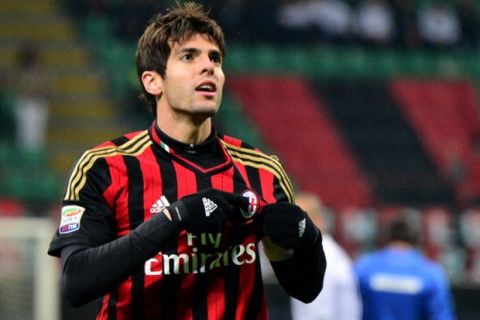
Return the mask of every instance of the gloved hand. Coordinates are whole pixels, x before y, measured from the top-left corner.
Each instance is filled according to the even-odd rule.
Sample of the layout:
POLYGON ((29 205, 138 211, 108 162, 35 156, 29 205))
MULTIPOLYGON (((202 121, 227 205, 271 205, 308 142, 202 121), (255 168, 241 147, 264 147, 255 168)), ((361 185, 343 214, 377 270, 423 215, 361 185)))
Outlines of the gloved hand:
POLYGON ((314 224, 308 216, 308 214, 295 204, 280 202, 282 203, 268 204, 262 208, 263 224, 263 236, 269 236, 273 243, 285 249, 290 249, 307 248, 314 245, 320 235, 320 231, 314 224))
POLYGON ((165 208, 169 211, 171 217, 174 222, 178 223, 179 227, 193 233, 202 233, 207 232, 212 233, 221 231, 226 221, 240 217, 240 210, 248 210, 248 199, 239 195, 210 188, 198 192, 184 197, 165 208))

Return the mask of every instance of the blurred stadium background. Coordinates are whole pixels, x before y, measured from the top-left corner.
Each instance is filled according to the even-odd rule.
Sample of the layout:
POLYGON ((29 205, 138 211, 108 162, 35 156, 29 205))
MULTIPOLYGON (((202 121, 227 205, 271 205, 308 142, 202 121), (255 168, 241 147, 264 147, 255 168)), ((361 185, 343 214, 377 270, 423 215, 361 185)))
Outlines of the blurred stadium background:
MULTIPOLYGON (((403 215, 416 220, 423 231, 422 249, 431 257, 444 265, 451 280, 458 319, 478 319, 480 293, 480 2, 464 0, 414 0, 410 1, 350 0, 287 1, 277 0, 202 1, 223 26, 227 36, 226 87, 222 109, 216 120, 219 130, 242 138, 281 158, 297 189, 317 193, 335 216, 335 236, 353 257, 378 246, 378 236, 382 226, 392 218, 403 215), (421 30, 423 13, 432 5, 442 8, 444 22, 436 30, 444 28, 447 34, 442 43, 421 30), (381 14, 373 30, 386 29, 380 36, 361 34, 360 16, 367 13, 381 14), (318 4, 323 2, 335 5, 322 10, 318 4), (372 4, 378 10, 361 11, 372 4), (306 3, 318 5, 305 10, 306 3), (322 26, 322 17, 331 17, 322 26)), ((0 319, 84 319, 85 308, 76 310, 58 300, 58 266, 53 259, 45 258, 48 243, 58 220, 62 188, 70 167, 83 150, 126 132, 146 128, 151 120, 137 98, 139 91, 134 62, 135 42, 152 13, 167 6, 174 1, 122 0, 1 0, 0 5, 0 209, 0 319), (48 75, 49 116, 45 147, 25 151, 16 144, 15 98, 18 92, 14 82, 23 71, 17 63, 19 50, 27 44, 36 49, 48 75)))

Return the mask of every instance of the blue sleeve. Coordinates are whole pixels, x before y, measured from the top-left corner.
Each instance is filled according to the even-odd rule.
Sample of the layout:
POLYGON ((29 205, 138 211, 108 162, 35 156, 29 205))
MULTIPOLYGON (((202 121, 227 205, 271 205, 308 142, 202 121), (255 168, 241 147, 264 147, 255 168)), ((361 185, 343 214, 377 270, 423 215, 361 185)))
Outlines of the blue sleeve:
POLYGON ((431 273, 432 277, 432 288, 430 296, 427 305, 428 319, 437 320, 451 320, 455 319, 452 302, 452 298, 449 283, 446 275, 441 267, 435 265, 431 273))

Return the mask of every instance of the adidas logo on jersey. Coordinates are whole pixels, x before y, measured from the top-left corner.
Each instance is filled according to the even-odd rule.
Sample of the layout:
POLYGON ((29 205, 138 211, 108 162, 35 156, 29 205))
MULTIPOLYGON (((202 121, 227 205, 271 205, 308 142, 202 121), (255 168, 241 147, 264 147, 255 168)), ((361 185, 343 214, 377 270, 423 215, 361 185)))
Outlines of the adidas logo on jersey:
POLYGON ((306 220, 304 217, 304 219, 300 221, 298 227, 299 225, 299 237, 300 239, 303 235, 305 231, 306 225, 306 220))
POLYGON ((150 211, 151 214, 157 214, 159 213, 168 206, 171 204, 169 202, 164 195, 163 195, 151 206, 150 211))
POLYGON ((204 206, 205 214, 206 216, 210 216, 210 214, 218 208, 218 205, 210 199, 205 197, 203 197, 202 200, 204 206))

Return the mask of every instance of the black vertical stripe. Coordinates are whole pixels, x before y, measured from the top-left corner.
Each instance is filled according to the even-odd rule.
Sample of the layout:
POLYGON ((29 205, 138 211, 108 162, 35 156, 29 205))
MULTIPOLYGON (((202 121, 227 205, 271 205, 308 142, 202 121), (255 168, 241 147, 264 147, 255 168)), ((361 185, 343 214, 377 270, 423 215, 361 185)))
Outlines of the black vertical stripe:
POLYGON ((108 320, 116 320, 117 318, 116 305, 118 301, 118 294, 117 290, 112 290, 109 301, 108 302, 108 307, 107 311, 108 315, 108 320))
MULTIPOLYGON (((164 276, 161 285, 161 297, 159 297, 159 303, 161 303, 161 315, 158 319, 176 319, 177 300, 180 283, 179 277, 174 275, 164 276)), ((175 202, 178 197, 177 177, 175 171, 172 160, 169 158, 162 156, 164 155, 161 150, 156 150, 158 154, 156 156, 160 170, 162 185, 162 193, 168 200, 171 203, 175 202)), ((178 253, 177 243, 176 242, 164 247, 162 253, 169 255, 178 253)))
MULTIPOLYGON (((177 200, 178 196, 177 176, 175 170, 172 159, 171 158, 156 154, 156 157, 160 172, 161 179, 162 185, 162 192, 169 202, 172 203, 177 200)), ((154 150, 157 154, 159 151, 154 149, 154 150)))
MULTIPOLYGON (((144 188, 143 177, 139 161, 136 157, 124 156, 124 162, 126 166, 128 178, 128 209, 130 228, 134 229, 144 221, 144 213, 143 192, 144 188)), ((145 319, 145 312, 143 295, 144 291, 144 274, 143 265, 141 265, 132 272, 131 305, 131 319, 145 319)))
MULTIPOLYGON (((255 278, 253 279, 254 283, 253 293, 249 301, 245 301, 241 302, 247 304, 246 308, 246 312, 245 319, 255 319, 257 318, 261 308, 261 303, 263 295, 263 287, 261 275, 261 271, 260 264, 256 263, 255 278)), ((260 195, 261 188, 260 175, 258 169, 250 166, 246 166, 246 172, 252 189, 256 190, 260 195)), ((258 260, 259 258, 258 245, 256 248, 256 256, 258 260)), ((237 235, 242 238, 249 235, 242 233, 242 234, 237 235)))
POLYGON ((251 184, 252 189, 256 190, 260 195, 261 187, 260 176, 259 171, 257 168, 246 166, 246 170, 248 178, 251 184))
MULTIPOLYGON (((211 281, 209 279, 212 273, 212 272, 205 273, 198 273, 195 279, 193 291, 193 320, 208 320, 208 290, 208 285, 211 281)), ((210 176, 206 176, 196 173, 197 186, 197 190, 201 190, 213 187, 212 186, 210 176)))
MULTIPOLYGON (((225 276, 225 319, 235 319, 237 306, 239 286, 239 267, 231 263, 227 268, 225 276)), ((234 181, 234 193, 241 193, 245 188, 246 184, 242 176, 239 171, 235 168, 233 177, 234 181)), ((240 240, 237 238, 240 236, 237 232, 232 235, 232 243, 235 243, 240 240)))
MULTIPOLYGON (((111 291, 110 298, 108 302, 107 312, 107 316, 108 320, 116 320, 117 318, 117 314, 116 305, 118 301, 118 293, 116 289, 111 291)), ((124 137, 112 141, 113 144, 117 146, 122 144, 126 142, 124 137)), ((99 311, 101 310, 101 306, 100 305, 99 311)))
MULTIPOLYGON (((280 185, 279 181, 277 177, 274 177, 274 196, 277 201, 278 202, 285 201, 289 201, 289 200, 285 193, 283 189, 280 185)), ((292 200, 293 202, 293 199, 292 200)))

